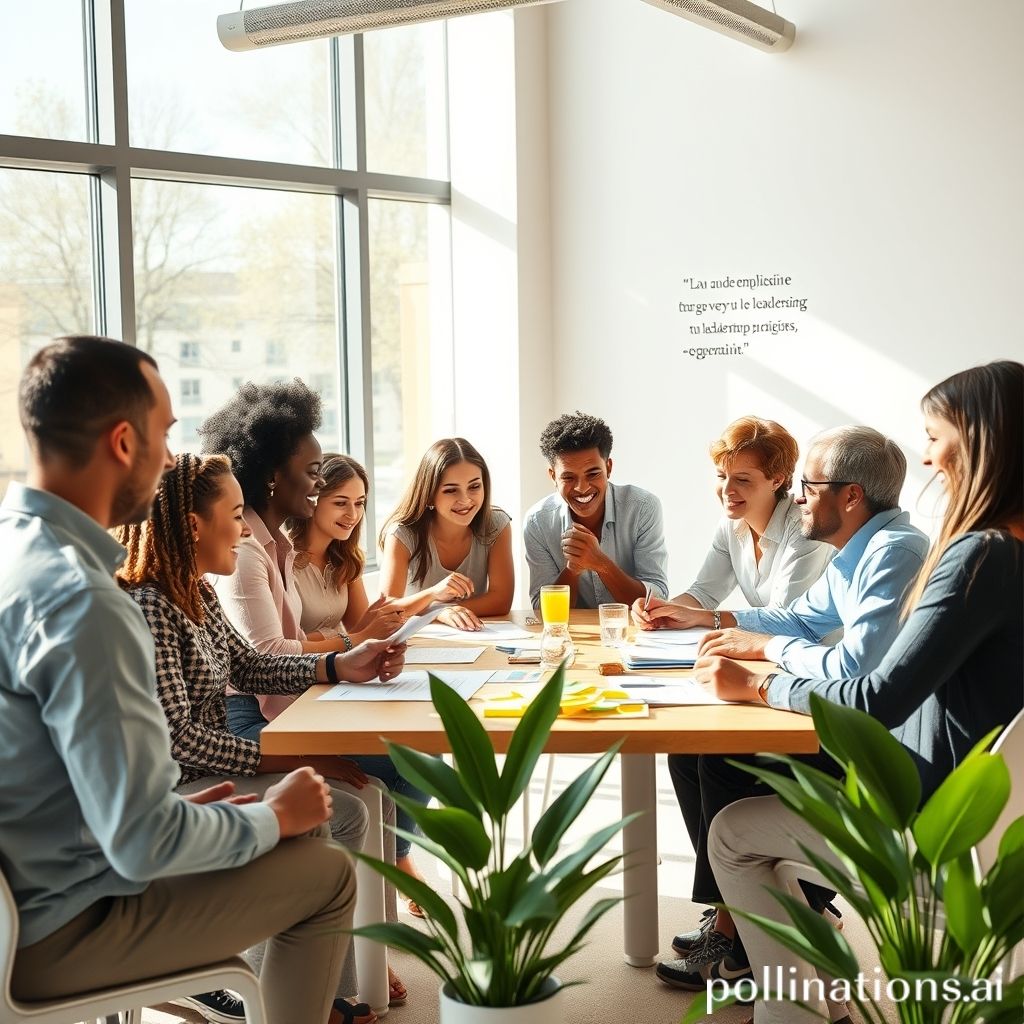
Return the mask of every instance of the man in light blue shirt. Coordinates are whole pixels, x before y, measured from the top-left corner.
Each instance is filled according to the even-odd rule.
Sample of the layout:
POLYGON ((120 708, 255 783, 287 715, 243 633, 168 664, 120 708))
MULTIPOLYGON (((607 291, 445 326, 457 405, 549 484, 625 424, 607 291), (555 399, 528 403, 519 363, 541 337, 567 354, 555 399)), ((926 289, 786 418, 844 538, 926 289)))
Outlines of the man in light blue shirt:
POLYGON ((299 769, 270 790, 262 803, 232 797, 230 782, 184 799, 173 791, 178 779, 164 714, 156 699, 154 642, 140 610, 112 579, 125 553, 106 528, 147 518, 162 472, 173 466, 165 436, 173 421, 169 396, 150 356, 110 339, 68 337, 35 354, 20 383, 20 412, 33 457, 27 486, 12 482, 0 508, 0 548, 6 553, 0 575, 0 867, 18 906, 20 932, 12 979, 14 997, 26 1000, 53 998, 216 962, 272 936, 264 976, 269 1021, 325 1021, 348 942, 355 892, 352 866, 343 850, 327 840, 304 836, 330 814, 329 789, 310 768, 299 769))
POLYGON ((553 584, 569 585, 571 607, 595 608, 604 603, 630 603, 650 593, 660 598, 668 597, 667 559, 661 503, 652 493, 635 486, 610 483, 612 432, 601 419, 578 412, 559 417, 547 426, 541 435, 541 450, 549 464, 548 472, 557 490, 531 508, 524 519, 524 546, 530 573, 530 596, 533 607, 539 607, 541 586, 553 584))

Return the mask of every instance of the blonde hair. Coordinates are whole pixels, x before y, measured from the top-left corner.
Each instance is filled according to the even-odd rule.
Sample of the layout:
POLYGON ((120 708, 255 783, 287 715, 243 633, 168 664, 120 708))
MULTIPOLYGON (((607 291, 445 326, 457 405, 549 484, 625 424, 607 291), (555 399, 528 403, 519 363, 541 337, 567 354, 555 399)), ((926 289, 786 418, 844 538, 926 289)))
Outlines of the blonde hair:
POLYGON ((783 476, 783 482, 775 492, 776 501, 781 501, 791 489, 798 458, 798 445, 792 435, 776 422, 752 416, 746 416, 735 420, 726 427, 719 439, 710 446, 709 453, 716 467, 727 468, 734 458, 741 453, 751 454, 757 459, 766 477, 783 476))
POLYGON ((905 602, 904 614, 908 614, 920 600, 930 576, 948 545, 962 533, 1004 528, 1024 519, 1024 364, 1012 361, 1000 361, 958 372, 935 386, 921 399, 922 412, 949 422, 956 429, 957 443, 945 472, 948 500, 938 538, 930 550, 905 602))
POLYGON ((221 492, 221 479, 232 472, 231 462, 226 455, 197 456, 184 452, 176 457, 175 466, 164 474, 150 517, 143 523, 118 527, 114 535, 127 549, 127 556, 116 577, 125 586, 155 585, 194 622, 201 623, 206 618, 202 590, 204 584, 196 569, 195 541, 188 517, 191 512, 204 517, 221 492))

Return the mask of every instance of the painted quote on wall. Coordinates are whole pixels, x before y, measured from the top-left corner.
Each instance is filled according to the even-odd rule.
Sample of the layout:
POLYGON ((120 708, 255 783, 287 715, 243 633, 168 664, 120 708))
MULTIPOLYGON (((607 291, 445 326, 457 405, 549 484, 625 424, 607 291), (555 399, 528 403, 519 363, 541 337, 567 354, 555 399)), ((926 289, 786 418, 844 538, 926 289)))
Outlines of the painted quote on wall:
POLYGON ((692 276, 683 278, 684 297, 678 301, 678 312, 685 317, 688 330, 683 350, 685 354, 698 360, 717 357, 742 355, 748 353, 751 342, 799 334, 803 315, 808 311, 807 297, 794 294, 793 276, 777 273, 736 277, 692 276))

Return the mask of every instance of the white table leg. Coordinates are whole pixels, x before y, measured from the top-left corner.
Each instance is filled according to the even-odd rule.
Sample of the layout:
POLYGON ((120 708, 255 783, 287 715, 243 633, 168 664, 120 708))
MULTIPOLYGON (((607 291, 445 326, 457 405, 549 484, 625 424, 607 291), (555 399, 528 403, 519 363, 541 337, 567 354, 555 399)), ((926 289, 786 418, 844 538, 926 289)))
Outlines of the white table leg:
POLYGON ((637 811, 646 812, 623 831, 623 846, 625 853, 624 894, 624 953, 627 964, 637 967, 648 967, 654 965, 659 949, 657 858, 657 799, 654 754, 622 754, 620 758, 622 812, 624 816, 637 811))
MULTIPOLYGON (((355 937, 355 958, 361 999, 369 1004, 378 1016, 387 1015, 389 1008, 389 991, 386 947, 370 939, 355 937)), ((364 863, 358 861, 356 870, 357 880, 357 897, 353 923, 357 927, 369 924, 381 923, 385 920, 384 879, 364 863)), ((381 791, 376 785, 366 785, 355 794, 366 804, 370 819, 363 852, 379 859, 383 858, 382 810, 381 791)))

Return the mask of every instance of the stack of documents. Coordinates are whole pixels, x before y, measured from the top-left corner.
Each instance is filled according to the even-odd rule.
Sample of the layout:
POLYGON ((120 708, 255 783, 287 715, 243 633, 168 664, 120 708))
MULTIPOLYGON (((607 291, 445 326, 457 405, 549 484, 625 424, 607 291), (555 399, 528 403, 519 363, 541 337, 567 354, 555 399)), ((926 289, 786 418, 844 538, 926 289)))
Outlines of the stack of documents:
POLYGON ((649 631, 638 633, 637 642, 625 649, 624 662, 629 669, 659 669, 692 668, 698 656, 698 649, 707 631, 703 629, 675 630, 666 630, 649 631))

